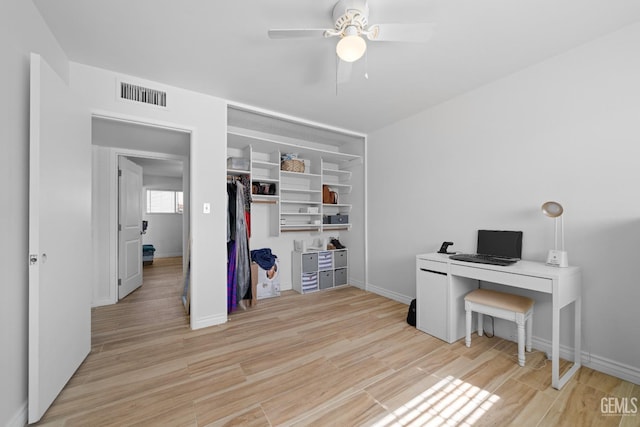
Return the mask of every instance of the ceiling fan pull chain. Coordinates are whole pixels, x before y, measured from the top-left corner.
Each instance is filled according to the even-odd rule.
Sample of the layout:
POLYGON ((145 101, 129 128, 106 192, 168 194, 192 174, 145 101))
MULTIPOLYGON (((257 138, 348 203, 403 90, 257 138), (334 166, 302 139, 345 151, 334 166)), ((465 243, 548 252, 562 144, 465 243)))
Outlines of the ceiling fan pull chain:
POLYGON ((369 53, 365 52, 365 72, 364 76, 368 81, 368 54, 369 53))
POLYGON ((336 60, 335 65, 336 63, 335 70, 335 93, 337 97, 338 95, 338 81, 339 63, 340 59, 336 56, 335 58, 336 60))

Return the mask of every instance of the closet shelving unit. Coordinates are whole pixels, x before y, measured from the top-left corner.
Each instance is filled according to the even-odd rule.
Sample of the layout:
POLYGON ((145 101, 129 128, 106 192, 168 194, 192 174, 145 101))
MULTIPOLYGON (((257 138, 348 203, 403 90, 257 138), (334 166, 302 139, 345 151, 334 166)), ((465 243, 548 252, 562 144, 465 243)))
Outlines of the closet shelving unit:
POLYGON ((252 194, 252 199, 253 203, 264 203, 277 204, 279 197, 279 153, 275 152, 267 153, 254 152, 250 145, 249 150, 249 154, 251 158, 250 163, 250 167, 251 171, 250 175, 252 184, 275 184, 276 189, 275 194, 271 195, 267 194, 252 194))
MULTIPOLYGON (((323 215, 348 215, 351 211, 353 205, 344 203, 345 196, 351 192, 352 187, 349 183, 351 178, 351 171, 339 169, 339 165, 326 162, 323 158, 322 169, 322 184, 327 185, 330 189, 338 194, 338 203, 334 204, 322 204, 323 215)), ((343 229, 345 226, 350 227, 350 223, 345 224, 323 224, 324 230, 336 230, 343 229)))
POLYGON ((230 125, 227 128, 227 146, 234 152, 249 160, 250 170, 241 173, 249 173, 252 183, 266 183, 275 184, 277 192, 273 195, 252 195, 253 203, 269 203, 274 205, 272 224, 272 234, 277 236, 285 232, 297 232, 301 231, 312 232, 347 230, 351 229, 351 223, 323 224, 324 215, 348 214, 353 206, 343 201, 353 189, 349 183, 352 174, 348 169, 352 162, 362 162, 361 156, 327 149, 318 144, 308 143, 288 137, 230 125), (290 172, 280 170, 280 156, 285 153, 297 153, 300 159, 305 159, 305 172, 290 172), (322 204, 322 188, 325 184, 338 194, 338 204, 322 204))

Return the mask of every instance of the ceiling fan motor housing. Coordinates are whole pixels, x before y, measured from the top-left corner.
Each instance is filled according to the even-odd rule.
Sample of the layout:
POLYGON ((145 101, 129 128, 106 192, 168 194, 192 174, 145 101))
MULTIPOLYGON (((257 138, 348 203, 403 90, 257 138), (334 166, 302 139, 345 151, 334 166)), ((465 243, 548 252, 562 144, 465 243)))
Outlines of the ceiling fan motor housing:
POLYGON ((342 31, 348 26, 356 26, 360 30, 365 29, 368 23, 369 8, 367 2, 362 0, 341 0, 334 6, 333 13, 333 18, 335 22, 335 30, 342 31))

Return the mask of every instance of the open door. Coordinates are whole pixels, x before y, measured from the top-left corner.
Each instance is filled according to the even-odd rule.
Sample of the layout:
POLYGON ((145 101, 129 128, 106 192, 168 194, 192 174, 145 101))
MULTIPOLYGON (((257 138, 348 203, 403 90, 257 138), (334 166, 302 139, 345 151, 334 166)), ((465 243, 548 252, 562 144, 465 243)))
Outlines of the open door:
POLYGON ((142 285, 143 278, 142 269, 142 190, 143 168, 125 157, 119 156, 119 223, 118 284, 118 298, 121 299, 142 285))
POLYGON ((38 422, 90 351, 91 333, 91 176, 90 115, 57 74, 37 54, 31 54, 30 104, 30 165, 29 210, 29 326, 28 423, 38 422))

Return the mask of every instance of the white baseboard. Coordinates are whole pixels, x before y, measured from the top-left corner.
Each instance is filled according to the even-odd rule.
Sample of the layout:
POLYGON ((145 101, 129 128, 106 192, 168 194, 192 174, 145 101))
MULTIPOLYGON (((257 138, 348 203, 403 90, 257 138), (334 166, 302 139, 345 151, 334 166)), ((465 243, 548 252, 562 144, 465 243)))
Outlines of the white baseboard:
MULTIPOLYGON (((640 385, 640 368, 623 364, 614 360, 591 354, 583 350, 581 356, 582 365, 603 373, 640 385)), ((412 298, 392 291, 369 284, 365 289, 382 296, 402 303, 409 304, 412 298)), ((535 349, 543 351, 549 355, 551 354, 551 341, 534 336, 532 339, 532 344, 535 349)), ((567 360, 573 360, 573 348, 561 344, 560 349, 560 357, 567 360)), ((507 337, 501 337, 510 341, 513 338, 507 337)))
POLYGON ((97 307, 109 305, 113 305, 113 304, 117 303, 117 300, 115 301, 111 299, 109 299, 105 298, 94 301, 92 301, 91 306, 92 308, 97 307))
POLYGON ((163 258, 180 257, 183 255, 182 251, 178 252, 174 252, 164 253, 157 252, 154 254, 154 258, 163 258))
POLYGON ((373 285, 369 284, 366 286, 366 290, 377 294, 396 301, 409 305, 411 303, 412 297, 407 297, 407 296, 373 285))
POLYGON ((223 324, 227 322, 227 314, 221 314, 219 315, 215 315, 209 316, 199 319, 194 320, 191 325, 192 329, 194 330, 208 327, 223 324))
MULTIPOLYGON (((635 384, 640 384, 640 368, 635 367, 620 363, 616 361, 606 358, 591 354, 583 350, 581 354, 581 361, 582 365, 603 373, 631 382, 635 384)), ((532 339, 532 346, 536 349, 546 352, 548 356, 551 354, 551 342, 545 339, 539 338, 534 336, 532 339)), ((560 349, 560 357, 567 360, 573 360, 573 348, 561 344, 560 349)))
POLYGON ((348 285, 356 287, 360 289, 365 290, 365 286, 364 282, 354 279, 350 278, 348 280, 348 285))
POLYGON ((27 425, 28 419, 28 408, 26 400, 13 417, 7 422, 6 427, 23 427, 27 425))

